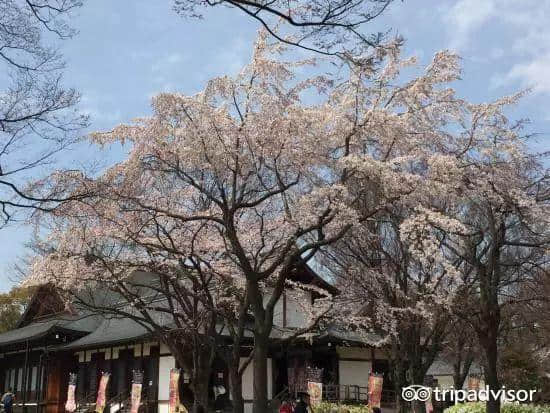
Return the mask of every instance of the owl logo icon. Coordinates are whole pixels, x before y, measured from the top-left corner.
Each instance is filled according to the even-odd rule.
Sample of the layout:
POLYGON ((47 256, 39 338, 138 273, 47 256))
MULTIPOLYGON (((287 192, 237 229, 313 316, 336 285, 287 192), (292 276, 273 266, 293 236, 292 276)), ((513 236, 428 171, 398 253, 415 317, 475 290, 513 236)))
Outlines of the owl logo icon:
POLYGON ((403 400, 410 402, 411 401, 420 401, 424 402, 430 399, 431 395, 431 389, 428 387, 420 385, 412 385, 402 388, 402 393, 401 395, 403 400))

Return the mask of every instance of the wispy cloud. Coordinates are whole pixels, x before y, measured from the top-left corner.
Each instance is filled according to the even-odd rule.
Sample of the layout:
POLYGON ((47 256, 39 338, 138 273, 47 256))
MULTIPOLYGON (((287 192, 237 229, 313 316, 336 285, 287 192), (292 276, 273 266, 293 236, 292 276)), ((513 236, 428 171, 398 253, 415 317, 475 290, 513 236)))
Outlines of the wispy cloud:
POLYGON ((504 58, 514 62, 505 72, 496 73, 491 80, 491 86, 502 86, 510 82, 518 81, 522 87, 531 87, 536 93, 550 93, 550 79, 548 75, 550 71, 550 26, 547 21, 550 14, 550 0, 524 0, 520 2, 513 0, 460 0, 450 7, 442 8, 442 19, 446 26, 450 47, 463 52, 476 52, 476 47, 482 37, 485 43, 481 48, 484 59, 496 60, 504 58), (486 44, 496 38, 500 47, 495 47, 488 54, 486 44))
POLYGON ((495 2, 499 0, 460 0, 453 5, 450 9, 446 9, 443 14, 443 21, 445 24, 448 32, 451 36, 450 48, 458 50, 467 47, 472 35, 486 23, 495 13, 495 2))

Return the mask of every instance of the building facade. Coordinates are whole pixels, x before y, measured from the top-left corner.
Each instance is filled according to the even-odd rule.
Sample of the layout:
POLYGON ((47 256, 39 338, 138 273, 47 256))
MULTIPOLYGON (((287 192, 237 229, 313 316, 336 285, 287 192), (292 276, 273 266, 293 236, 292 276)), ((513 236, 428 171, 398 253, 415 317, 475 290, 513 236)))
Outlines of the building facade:
MULTIPOLYGON (((123 410, 129 403, 133 371, 143 372, 142 403, 139 411, 154 413, 168 413, 170 369, 179 367, 167 347, 152 337, 144 327, 129 318, 112 318, 76 311, 65 306, 53 288, 46 286, 38 289, 16 329, 0 335, 0 390, 12 389, 16 395, 15 409, 22 412, 59 413, 64 412, 70 373, 77 374, 75 398, 78 406, 92 406, 95 401, 102 372, 111 373, 106 393, 107 413, 123 410)), ((323 398, 331 400, 366 402, 369 373, 374 372, 384 376, 383 403, 390 408, 395 399, 388 362, 383 350, 371 347, 360 337, 333 329, 304 335, 290 344, 281 344, 281 340, 273 340, 268 359, 268 397, 276 401, 306 390, 308 380, 323 382, 323 398)), ((305 319, 298 304, 284 295, 276 307, 274 334, 279 337, 303 325, 305 319)), ((225 389, 229 388, 229 374, 222 360, 215 360, 211 381, 211 397, 215 398, 213 385, 222 383, 225 389)), ((253 366, 249 365, 243 374, 243 397, 245 401, 245 411, 250 411, 253 398, 253 366)), ((180 397, 184 400, 192 395, 188 372, 182 371, 179 384, 180 397)), ((329 288, 324 281, 309 269, 305 281, 329 288)), ((252 336, 241 342, 243 361, 253 345, 252 336)))

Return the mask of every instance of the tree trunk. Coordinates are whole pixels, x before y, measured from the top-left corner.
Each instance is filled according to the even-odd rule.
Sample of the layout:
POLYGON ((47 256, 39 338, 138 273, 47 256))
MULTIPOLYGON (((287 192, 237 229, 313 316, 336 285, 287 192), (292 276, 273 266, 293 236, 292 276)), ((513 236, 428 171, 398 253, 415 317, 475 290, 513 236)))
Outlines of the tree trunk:
MULTIPOLYGON (((412 364, 413 368, 409 368, 409 375, 412 381, 412 384, 419 385, 425 385, 425 370, 420 364, 423 362, 420 360, 415 360, 412 364)), ((412 412, 416 413, 420 413, 425 411, 425 401, 414 400, 411 405, 412 412)))
MULTIPOLYGON (((498 252, 495 252, 492 257, 492 269, 488 270, 484 267, 481 267, 480 274, 480 300, 482 327, 478 331, 478 336, 480 344, 484 350, 485 362, 485 385, 495 392, 500 390, 497 367, 498 359, 498 341, 501 318, 500 309, 498 301, 498 293, 497 286, 498 274, 494 269, 498 260, 498 252)), ((487 402, 487 413, 500 413, 500 400, 493 399, 489 394, 487 402)))
POLYGON ((401 360, 395 360, 392 364, 393 380, 395 393, 396 409, 396 413, 406 413, 409 408, 409 403, 404 401, 401 394, 402 388, 407 386, 406 380, 406 376, 405 367, 401 360))
POLYGON ((193 413, 204 413, 208 411, 209 403, 209 392, 210 370, 211 370, 209 365, 208 368, 204 370, 200 369, 193 375, 194 377, 193 387, 194 391, 193 413))
POLYGON ((210 349, 206 349, 198 345, 197 344, 193 350, 193 361, 192 380, 191 384, 193 392, 193 412, 196 413, 202 412, 204 413, 208 412, 209 404, 209 387, 212 368, 212 360, 213 358, 210 349))
POLYGON ((238 363, 235 370, 235 366, 230 367, 230 372, 229 376, 230 382, 230 389, 232 400, 232 409, 233 413, 244 413, 244 401, 242 395, 242 377, 239 373, 239 368, 238 363))
MULTIPOLYGON (((498 391, 500 388, 497 369, 497 362, 498 358, 496 336, 492 340, 484 342, 483 345, 485 352, 485 358, 486 362, 485 371, 485 383, 489 388, 491 390, 498 391)), ((500 400, 496 400, 489 396, 487 403, 487 413, 500 413, 500 400)))
POLYGON ((462 389, 465 381, 469 373, 471 366, 473 362, 473 355, 469 353, 466 357, 466 359, 463 363, 459 362, 454 363, 453 368, 454 370, 453 379, 454 389, 462 389))
POLYGON ((253 386, 254 392, 253 413, 264 413, 268 412, 268 400, 267 371, 268 339, 262 334, 255 333, 255 340, 253 360, 253 376, 254 384, 253 386))

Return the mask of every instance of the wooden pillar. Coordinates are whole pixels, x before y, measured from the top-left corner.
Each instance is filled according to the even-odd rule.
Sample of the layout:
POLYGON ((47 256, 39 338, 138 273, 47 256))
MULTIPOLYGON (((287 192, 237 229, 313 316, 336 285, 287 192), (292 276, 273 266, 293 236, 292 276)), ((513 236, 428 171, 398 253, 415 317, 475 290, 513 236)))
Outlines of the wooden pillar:
POLYGON ((88 379, 87 386, 90 395, 97 395, 99 374, 100 376, 98 361, 98 353, 93 353, 87 367, 88 367, 88 375, 87 373, 88 379))
POLYGON ((43 392, 45 385, 44 372, 44 368, 43 364, 45 360, 46 353, 44 352, 40 354, 39 358, 37 376, 37 398, 36 413, 40 413, 42 410, 41 404, 43 400, 43 392))
POLYGON ((23 412, 27 413, 27 405, 26 407, 28 392, 29 382, 28 378, 29 374, 28 364, 29 366, 29 342, 27 341, 26 343, 25 358, 23 370, 22 388, 22 392, 23 412))
POLYGON ((127 392, 129 387, 128 378, 128 350, 122 350, 119 352, 119 356, 113 367, 113 376, 116 376, 116 392, 119 394, 127 392))
POLYGON ((87 397, 86 378, 87 364, 85 361, 78 364, 77 377, 76 397, 78 401, 82 401, 87 397))
POLYGON ((7 388, 5 388, 6 378, 7 364, 4 359, 0 359, 0 391, 2 395, 3 393, 7 392, 7 388))
POLYGON ((64 413, 64 407, 66 400, 66 394, 68 383, 69 370, 66 368, 71 366, 71 361, 67 354, 56 353, 51 356, 46 370, 47 378, 46 393, 45 402, 46 406, 45 413, 64 413))
MULTIPOLYGON (((145 396, 149 403, 146 411, 151 413, 156 412, 158 397, 158 387, 159 365, 159 347, 151 347, 150 354, 144 361, 144 382, 145 396)), ((181 380, 183 383, 183 378, 181 380)))

